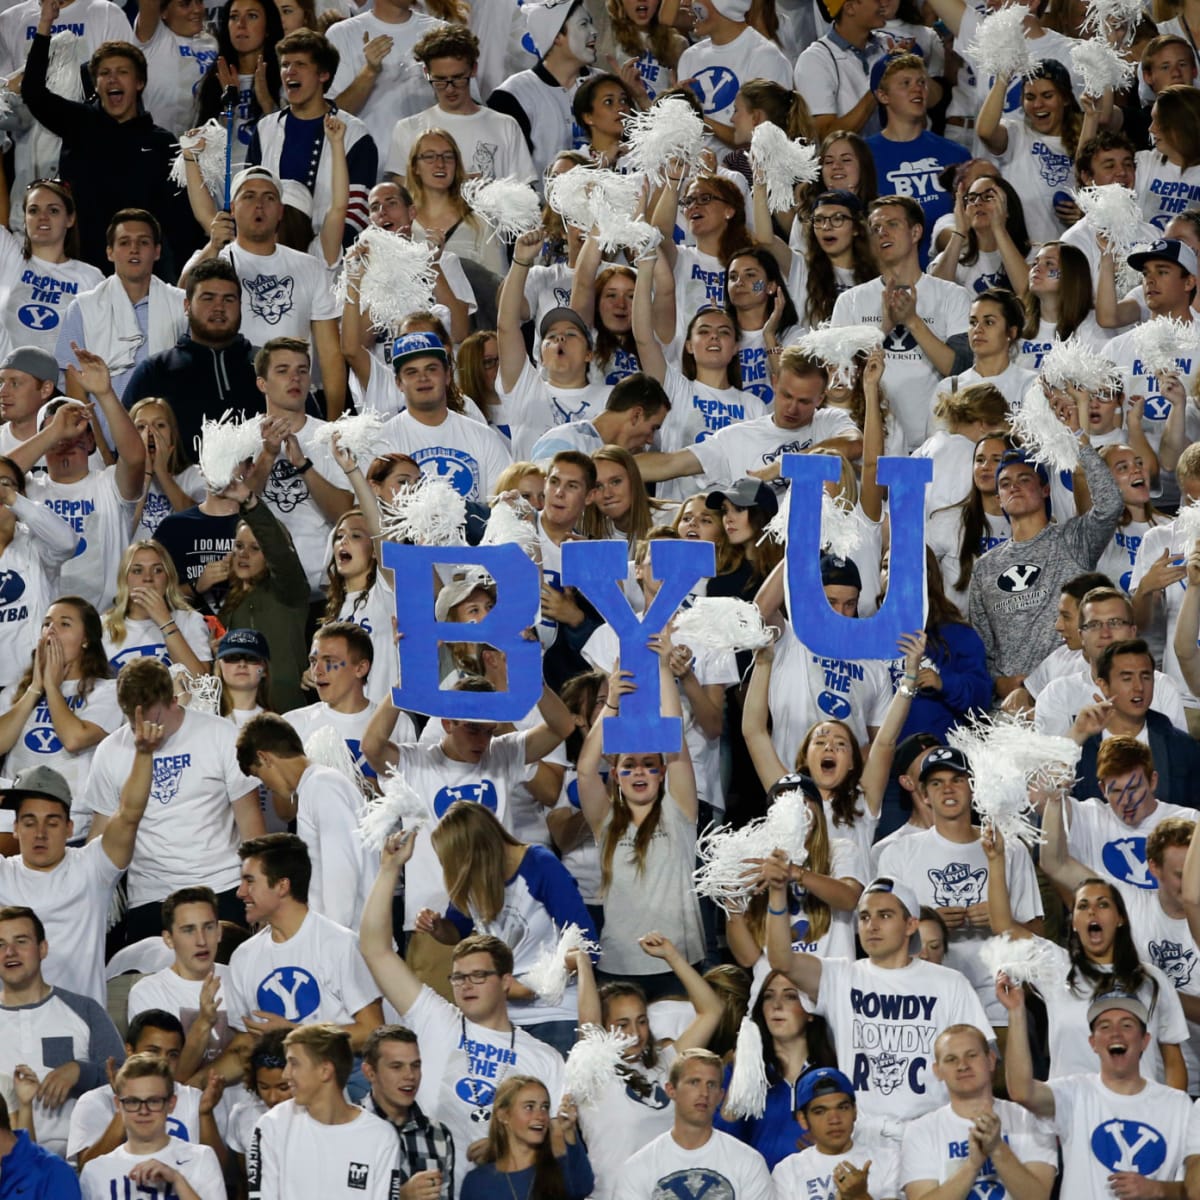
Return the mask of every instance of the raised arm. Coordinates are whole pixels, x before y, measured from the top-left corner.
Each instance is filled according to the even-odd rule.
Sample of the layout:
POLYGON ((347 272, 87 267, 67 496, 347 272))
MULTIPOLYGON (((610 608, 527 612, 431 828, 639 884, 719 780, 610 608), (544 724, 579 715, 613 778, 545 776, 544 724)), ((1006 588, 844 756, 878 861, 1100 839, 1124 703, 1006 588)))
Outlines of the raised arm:
POLYGON ((768 881, 768 901, 766 925, 766 952, 771 969, 783 971, 811 1000, 817 1000, 822 974, 822 961, 817 956, 792 950, 792 935, 788 902, 789 873, 787 864, 768 859, 763 868, 768 881))
POLYGON ((101 836, 101 845, 106 855, 115 866, 121 869, 127 868, 132 858, 138 828, 147 806, 153 781, 153 757, 163 738, 162 724, 145 721, 141 706, 136 706, 133 720, 134 758, 129 775, 121 788, 117 810, 107 822, 101 836))
POLYGON ((537 229, 521 236, 514 247, 512 263, 500 289, 497 311, 497 338, 500 362, 498 379, 505 392, 510 392, 515 388, 528 361, 525 343, 521 330, 525 283, 528 271, 534 264, 536 254, 544 239, 543 230, 537 229))
POLYGON ((707 1047, 720 1022, 724 1009, 722 1000, 700 973, 693 968, 675 945, 660 932, 650 932, 639 939, 640 948, 648 955, 665 961, 683 986, 688 999, 697 1015, 673 1042, 677 1054, 689 1049, 707 1047))
POLYGON ((350 182, 345 143, 346 126, 344 121, 332 114, 327 114, 324 120, 325 142, 329 152, 330 174, 330 206, 322 222, 319 237, 322 254, 327 265, 335 266, 341 256, 347 216, 349 210, 350 182))
POLYGON ((1009 139, 1007 130, 1002 123, 1005 101, 1010 79, 1008 74, 996 76, 980 110, 976 122, 976 133, 989 151, 996 155, 1002 155, 1007 151, 1009 139))
POLYGON ((1034 1078, 1024 994, 1021 987, 1013 983, 1002 973, 996 981, 996 994, 1008 1013, 1009 1019, 1005 1058, 1005 1075, 1009 1098, 1040 1117, 1051 1120, 1055 1114, 1055 1102, 1052 1090, 1045 1084, 1034 1078))
POLYGON ((360 919, 359 947, 364 959, 383 995, 403 1017, 415 1003, 424 985, 393 947, 392 903, 400 872, 406 863, 411 859, 418 833, 411 831, 391 836, 383 848, 379 873, 369 894, 360 919))
POLYGON ((1067 807, 1070 802, 1065 793, 1057 792, 1048 796, 1042 814, 1042 829, 1045 839, 1039 858, 1039 863, 1043 870, 1064 894, 1072 894, 1083 881, 1093 876, 1095 872, 1070 856, 1068 849, 1068 834, 1066 826, 1067 807))
POLYGON ((589 326, 595 326, 596 276, 602 264, 601 252, 595 229, 586 236, 578 254, 573 273, 573 279, 570 297, 570 306, 583 320, 589 326))
POLYGON ((984 830, 982 844, 988 863, 987 900, 989 924, 994 935, 1007 933, 1015 940, 1027 938, 1034 935, 1014 919, 1007 879, 1004 843, 1000 833, 989 827, 984 830))
POLYGON ((677 258, 674 236, 678 212, 679 194, 682 187, 685 172, 679 163, 673 163, 666 173, 666 180, 659 193, 657 202, 654 207, 651 222, 661 233, 660 253, 673 270, 677 258))
MULTIPOLYGON (((698 814, 698 800, 694 770, 687 744, 686 737, 681 737, 679 750, 664 754, 667 768, 666 782, 671 798, 687 819, 694 823, 698 814)), ((658 684, 660 691, 660 710, 662 716, 678 718, 682 724, 682 705, 681 698, 669 665, 670 640, 656 634, 648 640, 658 655, 658 684)))
POLYGON ((636 261, 636 279, 632 310, 632 327, 642 370, 660 383, 666 381, 667 365, 662 345, 655 332, 654 315, 654 279, 658 253, 654 257, 644 256, 636 261))
POLYGON ((618 714, 620 709, 620 696, 636 689, 629 672, 621 670, 618 659, 609 675, 606 700, 584 740, 577 762, 577 778, 580 808, 594 836, 599 840, 603 826, 612 809, 608 786, 600 772, 603 739, 602 726, 608 713, 618 714))
POLYGON ((525 760, 527 764, 539 762, 555 750, 575 730, 574 717, 556 692, 544 684, 538 706, 543 722, 527 733, 525 743, 525 760))
POLYGON ((778 756, 768 729, 769 706, 768 701, 770 680, 774 655, 774 644, 757 651, 743 707, 742 728, 743 737, 760 782, 764 789, 768 789, 789 772, 788 768, 778 756))
POLYGON ((861 784, 865 799, 872 814, 878 816, 881 810, 884 793, 890 779, 897 738, 908 716, 916 690, 917 674, 926 648, 926 635, 923 630, 916 633, 902 635, 898 644, 904 656, 904 674, 900 685, 895 692, 870 748, 861 778, 861 784))
POLYGON ((864 398, 864 412, 862 454, 862 479, 859 502, 865 516, 873 522, 880 522, 887 490, 879 485, 877 476, 879 459, 883 456, 885 444, 885 425, 882 411, 880 383, 885 369, 884 353, 881 347, 870 352, 862 371, 864 398))
POLYGON ((1182 881, 1181 898, 1191 934, 1194 940, 1200 940, 1200 835, 1195 831, 1200 829, 1200 821, 1193 833, 1185 858, 1182 881))
POLYGON ((117 456, 116 481, 120 495, 127 501, 136 501, 141 497, 144 484, 145 446, 128 413, 112 388, 109 369, 102 358, 72 343, 79 366, 68 366, 66 370, 67 378, 95 397, 106 418, 117 456))

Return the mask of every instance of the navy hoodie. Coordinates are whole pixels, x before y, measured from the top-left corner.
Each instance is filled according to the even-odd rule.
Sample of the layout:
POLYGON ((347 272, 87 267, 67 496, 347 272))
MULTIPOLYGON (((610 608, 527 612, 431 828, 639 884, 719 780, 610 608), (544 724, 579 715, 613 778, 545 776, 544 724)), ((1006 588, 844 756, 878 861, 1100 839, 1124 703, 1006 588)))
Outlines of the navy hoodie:
POLYGON ((17 1140, 12 1150, 0 1160, 0 1200, 79 1200, 81 1195, 80 1185, 73 1169, 64 1161, 31 1141, 25 1130, 18 1130, 13 1132, 17 1140))

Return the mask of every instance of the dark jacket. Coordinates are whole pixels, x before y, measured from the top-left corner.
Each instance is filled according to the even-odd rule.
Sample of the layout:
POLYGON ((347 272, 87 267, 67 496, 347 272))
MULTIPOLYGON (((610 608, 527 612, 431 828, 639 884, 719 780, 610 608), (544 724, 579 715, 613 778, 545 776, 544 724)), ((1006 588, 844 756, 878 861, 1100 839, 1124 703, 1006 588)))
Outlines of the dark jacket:
POLYGON ((77 1200, 81 1195, 80 1185, 74 1171, 66 1162, 31 1141, 25 1130, 18 1130, 13 1132, 17 1140, 12 1150, 0 1160, 0 1200, 77 1200))
POLYGON ((186 196, 168 179, 176 140, 173 134, 155 125, 150 114, 142 110, 128 122, 118 122, 104 112, 97 100, 85 102, 65 99, 47 88, 50 37, 36 34, 31 44, 21 85, 21 95, 33 116, 63 141, 59 167, 62 179, 70 184, 76 202, 82 259, 110 273, 112 268, 106 257, 106 229, 113 214, 125 207, 143 207, 156 215, 164 229, 164 250, 156 271, 164 278, 174 279, 187 256, 177 253, 196 239, 186 196))
POLYGON ((127 408, 144 397, 162 397, 170 403, 179 425, 181 449, 194 462, 196 455, 195 443, 205 419, 217 420, 228 410, 250 414, 262 412, 262 398, 256 386, 253 362, 255 349, 240 333, 226 348, 216 349, 195 343, 189 334, 184 334, 172 348, 150 356, 133 369, 122 400, 127 408))
MULTIPOLYGON (((1155 793, 1159 801, 1196 809, 1195 782, 1200 776, 1200 745, 1187 734, 1173 726, 1167 717, 1151 709, 1146 716, 1149 746, 1159 781, 1155 793)), ((1080 801, 1103 795, 1095 771, 1101 739, 1097 733, 1084 743, 1073 794, 1080 801)))

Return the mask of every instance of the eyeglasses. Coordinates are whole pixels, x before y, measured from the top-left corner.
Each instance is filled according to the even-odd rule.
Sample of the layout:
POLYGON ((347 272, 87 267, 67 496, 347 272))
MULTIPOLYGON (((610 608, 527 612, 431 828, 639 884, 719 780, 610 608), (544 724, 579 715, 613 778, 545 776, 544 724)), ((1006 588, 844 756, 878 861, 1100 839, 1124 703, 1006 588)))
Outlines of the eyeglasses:
POLYGON ((697 206, 705 206, 717 202, 720 198, 710 193, 700 193, 688 196, 683 203, 683 208, 685 211, 697 206))
POLYGON ((163 1111, 171 1098, 167 1096, 156 1096, 147 1098, 119 1097, 118 1101, 122 1109, 126 1112, 132 1113, 144 1110, 155 1113, 163 1111))
POLYGON ((417 156, 417 161, 429 165, 436 163, 454 163, 457 155, 452 151, 446 152, 423 152, 417 156))
POLYGON ((848 214, 840 213, 823 215, 814 215, 810 220, 814 228, 829 228, 840 229, 853 218, 848 214))
POLYGON ((1133 623, 1126 617, 1112 618, 1105 620, 1093 620, 1080 625, 1080 631, 1088 632, 1106 629, 1115 630, 1129 626, 1133 623))
POLYGON ((469 82, 470 74, 461 74, 448 77, 425 76, 429 83, 436 91, 442 91, 451 87, 458 88, 465 87, 469 82))
POLYGON ((967 194, 964 198, 964 205, 969 206, 977 205, 982 202, 990 202, 995 200, 998 194, 995 189, 989 189, 979 193, 973 193, 967 194))
POLYGON ((464 986, 469 982, 474 985, 482 985, 488 978, 501 974, 496 970, 479 970, 462 973, 453 973, 447 976, 452 987, 457 988, 464 986))

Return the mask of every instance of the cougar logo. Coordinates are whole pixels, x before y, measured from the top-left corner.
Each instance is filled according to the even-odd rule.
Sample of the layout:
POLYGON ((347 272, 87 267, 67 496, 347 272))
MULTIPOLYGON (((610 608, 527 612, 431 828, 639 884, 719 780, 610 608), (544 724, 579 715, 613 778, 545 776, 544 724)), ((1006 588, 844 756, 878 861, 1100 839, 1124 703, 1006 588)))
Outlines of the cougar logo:
POLYGON ((1034 564, 1015 564, 1005 569, 997 578, 996 585, 1000 590, 1009 593, 1022 593, 1034 585, 1040 577, 1042 568, 1034 564))
POLYGON ((278 459, 273 466, 264 491, 264 498, 281 514, 292 512, 309 498, 310 492, 303 475, 298 474, 290 462, 285 459, 278 459))
POLYGON ((660 1083, 655 1083, 649 1095, 642 1095, 630 1084, 626 1085, 626 1096, 637 1103, 657 1111, 667 1108, 670 1103, 670 1099, 660 1083))
POLYGON ((259 984, 256 992, 257 1006, 260 1010, 278 1015, 291 1022, 299 1022, 312 1016, 319 1008, 321 1001, 320 985, 310 972, 298 967, 286 966, 274 970, 259 984))
POLYGON ((889 1051, 873 1056, 868 1056, 872 1069, 872 1086, 883 1095, 889 1095, 903 1084, 906 1069, 908 1062, 908 1058, 898 1058, 889 1051))
POLYGON ((1149 944, 1151 961, 1169 978, 1176 989, 1181 989, 1190 983, 1196 960, 1195 950, 1184 948, 1181 943, 1168 940, 1157 942, 1152 940, 1149 944))
POLYGON ((476 144, 472 160, 471 168, 472 172, 486 179, 494 178, 496 173, 495 162, 499 147, 495 144, 481 142, 476 144))
POLYGON ((286 314, 292 310, 294 281, 292 276, 279 277, 272 275, 261 275, 252 280, 244 280, 244 286, 249 295, 251 312, 271 326, 278 324, 286 314))
POLYGON ((934 887, 934 903, 936 907, 968 907, 982 901, 987 879, 986 867, 972 872, 968 864, 950 862, 944 870, 930 869, 927 874, 934 887))
POLYGON ((177 796, 182 776, 183 765, 178 761, 180 756, 153 759, 153 780, 151 794, 151 800, 163 805, 171 803, 177 796))

